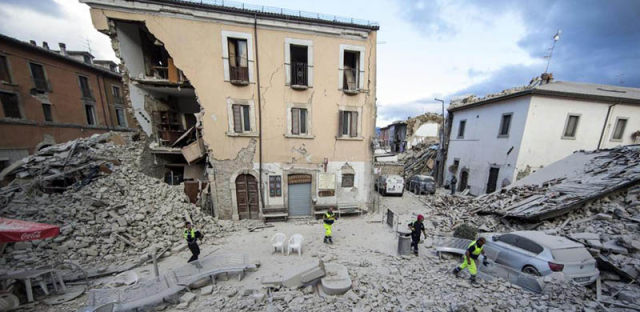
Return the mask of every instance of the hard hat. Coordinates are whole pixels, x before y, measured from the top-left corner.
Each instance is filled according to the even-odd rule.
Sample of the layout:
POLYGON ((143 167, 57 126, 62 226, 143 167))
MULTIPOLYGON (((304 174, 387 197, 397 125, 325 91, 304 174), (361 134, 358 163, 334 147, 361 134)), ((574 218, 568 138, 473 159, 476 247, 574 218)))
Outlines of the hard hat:
POLYGON ((418 221, 419 220, 424 220, 424 216, 420 214, 417 216, 418 221))

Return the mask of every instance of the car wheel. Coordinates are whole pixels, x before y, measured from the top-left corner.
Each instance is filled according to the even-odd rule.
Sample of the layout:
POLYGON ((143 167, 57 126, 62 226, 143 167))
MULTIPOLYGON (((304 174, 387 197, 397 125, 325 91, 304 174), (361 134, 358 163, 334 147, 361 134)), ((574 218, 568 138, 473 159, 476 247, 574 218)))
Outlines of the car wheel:
POLYGON ((527 265, 523 267, 522 271, 523 273, 535 276, 541 276, 541 275, 538 270, 534 267, 530 265, 527 265))

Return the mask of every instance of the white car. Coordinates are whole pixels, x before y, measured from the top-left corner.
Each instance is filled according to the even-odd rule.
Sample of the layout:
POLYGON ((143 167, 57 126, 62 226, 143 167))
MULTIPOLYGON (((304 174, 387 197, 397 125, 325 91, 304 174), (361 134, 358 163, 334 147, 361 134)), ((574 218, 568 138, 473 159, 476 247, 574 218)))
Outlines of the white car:
POLYGON ((532 275, 541 276, 547 275, 553 272, 563 272, 566 277, 578 284, 588 285, 596 281, 599 275, 599 271, 596 266, 596 261, 583 245, 563 237, 549 235, 539 231, 517 231, 509 233, 487 233, 479 236, 485 237, 486 242, 484 250, 488 258, 498 263, 532 275))
POLYGON ((402 195, 404 191, 404 187, 405 185, 404 180, 401 176, 397 175, 382 175, 377 178, 375 185, 375 189, 383 195, 391 194, 395 194, 402 195))

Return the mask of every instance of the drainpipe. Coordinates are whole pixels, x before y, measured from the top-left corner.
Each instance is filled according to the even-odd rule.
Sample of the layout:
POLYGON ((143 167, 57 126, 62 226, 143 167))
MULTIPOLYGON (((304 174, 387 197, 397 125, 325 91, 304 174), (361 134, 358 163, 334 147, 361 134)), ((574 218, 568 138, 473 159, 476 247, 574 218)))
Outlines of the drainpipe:
POLYGON ((261 95, 260 80, 258 44, 257 23, 257 14, 254 14, 254 29, 255 43, 256 65, 256 69, 258 96, 258 107, 259 129, 258 135, 259 145, 259 175, 260 195, 260 199, 263 210, 265 206, 264 201, 263 174, 262 175, 263 170, 262 131, 262 126, 261 103, 261 95))
POLYGON ((597 150, 600 150, 605 130, 608 123, 611 110, 613 107, 614 106, 618 104, 619 103, 615 103, 613 104, 608 106, 608 109, 603 127, 601 133, 597 147, 597 150))

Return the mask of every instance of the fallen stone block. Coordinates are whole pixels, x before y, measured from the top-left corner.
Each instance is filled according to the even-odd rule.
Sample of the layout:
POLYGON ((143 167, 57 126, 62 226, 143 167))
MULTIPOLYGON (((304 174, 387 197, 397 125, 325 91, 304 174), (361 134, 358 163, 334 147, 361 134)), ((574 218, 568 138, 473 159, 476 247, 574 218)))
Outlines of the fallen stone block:
POLYGON ((575 240, 588 240, 586 241, 593 240, 600 240, 600 235, 596 233, 583 232, 581 233, 573 233, 569 234, 569 237, 575 240))
POLYGON ((605 242, 603 246, 603 248, 609 250, 614 253, 623 254, 628 254, 628 250, 627 249, 623 247, 618 245, 616 240, 610 240, 606 242, 605 242))
POLYGON ((180 302, 182 303, 186 303, 187 305, 193 301, 194 299, 195 301, 196 296, 195 294, 190 292, 186 292, 185 294, 180 297, 180 302))
POLYGON ((326 273, 325 277, 321 278, 321 282, 320 285, 324 293, 330 295, 341 295, 345 293, 351 289, 351 281, 346 267, 342 265, 338 264, 331 263, 325 265, 325 269, 326 273))
POLYGON ((289 288, 298 288, 303 286, 315 280, 325 276, 325 271, 324 264, 321 260, 317 260, 309 264, 301 266, 301 268, 294 271, 285 276, 283 280, 282 285, 289 288))
POLYGON ((212 293, 213 291, 213 285, 209 285, 200 289, 200 295, 208 295, 212 293))

